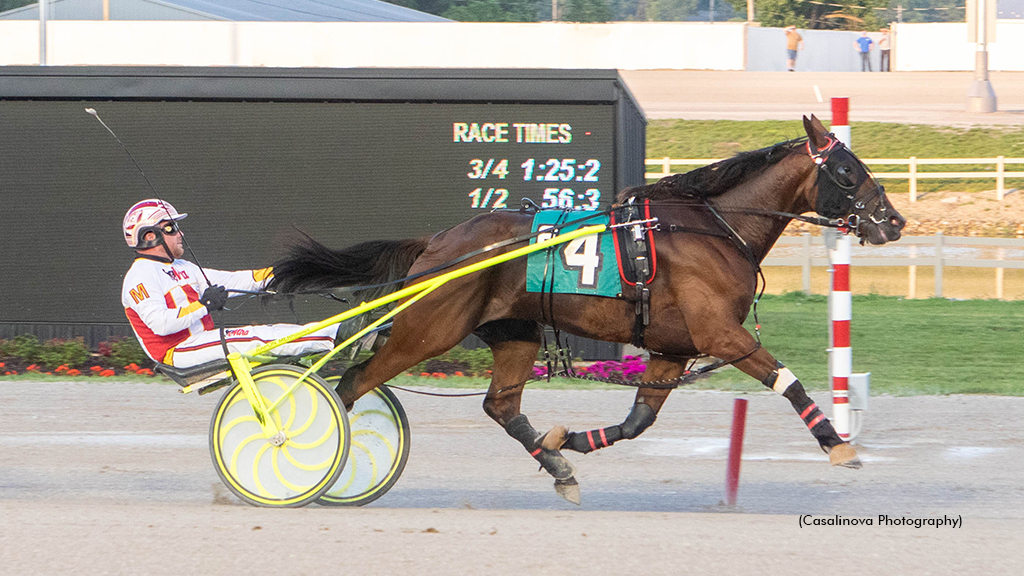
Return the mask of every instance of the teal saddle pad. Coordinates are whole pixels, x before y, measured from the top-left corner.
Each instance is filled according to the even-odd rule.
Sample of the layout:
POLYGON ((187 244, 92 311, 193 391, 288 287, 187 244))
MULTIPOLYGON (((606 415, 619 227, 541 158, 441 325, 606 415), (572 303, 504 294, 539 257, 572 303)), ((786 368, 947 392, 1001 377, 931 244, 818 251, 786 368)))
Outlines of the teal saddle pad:
MULTIPOLYGON (((581 237, 546 250, 527 255, 527 291, 612 297, 616 297, 621 291, 617 265, 613 234, 607 230, 602 233, 581 237)), ((569 232, 582 227, 600 224, 609 225, 609 214, 567 213, 561 210, 537 211, 533 221, 532 231, 536 232, 556 226, 563 232, 569 232)), ((541 235, 531 240, 531 244, 546 237, 541 235)))

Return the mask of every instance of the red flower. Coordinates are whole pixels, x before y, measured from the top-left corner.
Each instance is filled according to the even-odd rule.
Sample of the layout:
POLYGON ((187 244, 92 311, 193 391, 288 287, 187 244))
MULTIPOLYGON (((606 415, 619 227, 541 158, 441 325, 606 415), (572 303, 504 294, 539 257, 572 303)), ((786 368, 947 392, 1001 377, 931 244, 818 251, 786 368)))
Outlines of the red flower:
POLYGON ((142 375, 153 376, 154 372, 150 369, 146 368, 142 369, 137 369, 136 374, 142 375))
POLYGON ((129 365, 124 366, 124 369, 130 371, 134 371, 132 372, 139 370, 139 366, 138 365, 134 363, 130 363, 129 365))
POLYGON ((39 367, 35 364, 31 364, 25 369, 28 371, 32 371, 37 369, 39 367))
POLYGON ((99 376, 103 377, 107 377, 114 376, 115 374, 114 370, 110 369, 106 369, 99 372, 98 373, 99 376))
POLYGON ((1 362, 0 363, 0 368, 4 367, 5 365, 5 363, 1 362))
POLYGON ((98 365, 95 365, 90 368, 91 371, 96 372, 103 370, 103 368, 102 367, 98 365))
POLYGON ((81 371, 77 369, 69 369, 66 374, 70 376, 76 376, 81 375, 81 371))

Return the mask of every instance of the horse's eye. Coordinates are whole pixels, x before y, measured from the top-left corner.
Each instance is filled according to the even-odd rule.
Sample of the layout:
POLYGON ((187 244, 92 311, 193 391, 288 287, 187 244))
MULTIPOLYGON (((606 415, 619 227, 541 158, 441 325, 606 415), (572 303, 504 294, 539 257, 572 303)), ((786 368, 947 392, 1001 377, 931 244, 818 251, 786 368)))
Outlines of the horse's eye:
POLYGON ((836 170, 836 178, 843 186, 851 186, 854 184, 853 169, 851 165, 847 164, 842 164, 836 170))

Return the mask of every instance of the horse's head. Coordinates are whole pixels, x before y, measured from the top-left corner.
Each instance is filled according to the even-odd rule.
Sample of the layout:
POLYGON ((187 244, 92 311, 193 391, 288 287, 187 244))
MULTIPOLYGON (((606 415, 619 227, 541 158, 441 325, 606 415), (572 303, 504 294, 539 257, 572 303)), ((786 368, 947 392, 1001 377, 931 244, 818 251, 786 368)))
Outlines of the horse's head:
POLYGON ((899 239, 906 221, 896 210, 885 195, 884 189, 872 175, 864 163, 833 135, 827 131, 813 114, 809 119, 804 115, 803 122, 808 137, 807 152, 817 167, 816 198, 811 202, 818 214, 825 217, 843 219, 852 232, 861 239, 861 243, 882 244, 899 239))

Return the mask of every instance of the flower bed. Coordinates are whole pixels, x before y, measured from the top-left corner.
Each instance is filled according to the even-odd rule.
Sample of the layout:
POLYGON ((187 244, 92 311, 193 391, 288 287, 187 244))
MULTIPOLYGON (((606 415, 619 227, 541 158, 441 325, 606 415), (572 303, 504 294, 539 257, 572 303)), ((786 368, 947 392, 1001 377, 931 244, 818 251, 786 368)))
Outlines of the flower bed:
POLYGON ((115 340, 101 343, 97 352, 88 351, 81 338, 68 340, 58 339, 41 342, 33 335, 22 335, 10 340, 0 340, 0 376, 13 376, 23 374, 42 374, 75 377, 107 377, 129 374, 153 377, 152 362, 147 358, 136 340, 132 339, 115 340))

